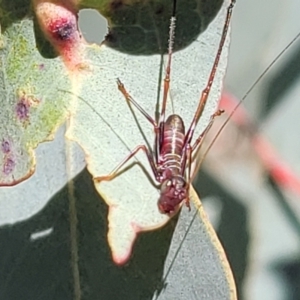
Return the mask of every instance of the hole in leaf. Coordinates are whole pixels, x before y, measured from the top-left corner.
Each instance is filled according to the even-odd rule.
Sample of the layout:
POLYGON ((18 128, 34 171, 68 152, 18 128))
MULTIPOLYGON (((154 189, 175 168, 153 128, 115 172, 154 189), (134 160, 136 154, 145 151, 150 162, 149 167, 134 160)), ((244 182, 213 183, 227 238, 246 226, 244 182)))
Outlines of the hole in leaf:
POLYGON ((78 22, 80 30, 83 36, 88 43, 94 43, 101 44, 104 40, 105 35, 108 33, 108 25, 106 19, 102 16, 101 16, 97 10, 93 9, 82 9, 79 13, 79 18, 78 22))

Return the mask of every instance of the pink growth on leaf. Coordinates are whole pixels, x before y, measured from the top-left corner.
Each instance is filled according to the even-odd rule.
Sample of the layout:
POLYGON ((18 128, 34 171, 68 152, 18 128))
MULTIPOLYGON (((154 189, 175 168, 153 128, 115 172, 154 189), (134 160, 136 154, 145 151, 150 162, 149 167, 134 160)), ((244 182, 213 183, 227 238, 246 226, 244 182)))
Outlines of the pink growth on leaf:
POLYGON ((7 140, 3 139, 1 145, 2 152, 5 154, 8 154, 11 150, 10 142, 7 140))
POLYGON ((46 37, 51 43, 57 52, 63 59, 68 69, 75 72, 82 64, 83 42, 81 35, 78 29, 77 18, 78 9, 74 6, 72 6, 72 2, 60 1, 56 1, 53 3, 40 0, 37 0, 33 3, 39 24, 46 37))
POLYGON ((6 176, 11 174, 16 164, 14 159, 13 158, 11 141, 10 143, 9 139, 2 139, 1 148, 2 151, 4 155, 3 157, 3 161, 2 170, 3 172, 6 176))
POLYGON ((15 166, 15 162, 12 158, 8 157, 7 156, 4 160, 3 168, 3 172, 5 175, 9 175, 13 170, 15 166))
POLYGON ((75 31, 76 33, 76 24, 74 23, 70 23, 68 19, 65 19, 61 18, 63 19, 54 20, 49 26, 49 31, 52 35, 52 37, 56 40, 65 41, 72 40, 74 33, 75 31))
POLYGON ((15 107, 15 112, 17 116, 18 119, 22 122, 24 126, 27 126, 30 122, 29 123, 30 115, 30 108, 32 107, 36 107, 40 102, 39 98, 35 98, 30 89, 30 88, 25 87, 27 88, 21 88, 17 91, 17 95, 18 101, 15 107))
POLYGON ((29 110, 30 106, 28 102, 24 99, 26 98, 23 98, 17 103, 16 108, 16 113, 18 118, 22 121, 27 121, 29 118, 29 110))

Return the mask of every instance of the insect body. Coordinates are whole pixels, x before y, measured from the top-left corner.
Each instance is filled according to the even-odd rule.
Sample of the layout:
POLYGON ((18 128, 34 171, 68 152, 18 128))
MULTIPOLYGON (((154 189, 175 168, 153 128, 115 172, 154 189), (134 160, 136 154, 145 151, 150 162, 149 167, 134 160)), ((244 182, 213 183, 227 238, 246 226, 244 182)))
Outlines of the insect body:
POLYGON ((161 147, 158 159, 158 181, 162 183, 161 190, 161 196, 159 200, 159 207, 161 211, 166 212, 173 210, 175 206, 188 197, 188 187, 182 173, 183 169, 181 160, 183 151, 185 134, 184 124, 181 118, 177 115, 170 115, 164 124, 163 139, 161 142, 161 147))
POLYGON ((144 145, 139 145, 108 175, 93 178, 96 182, 112 180, 117 174, 118 170, 140 150, 144 151, 147 157, 156 180, 160 185, 160 197, 158 201, 159 210, 163 213, 174 213, 184 200, 187 207, 189 207, 189 189, 191 182, 191 166, 193 153, 196 153, 202 143, 204 137, 212 125, 215 117, 221 114, 223 111, 219 110, 211 116, 210 122, 192 145, 192 140, 195 128, 203 111, 208 98, 218 65, 227 34, 230 21, 235 0, 232 0, 227 10, 226 20, 224 26, 217 54, 214 61, 207 84, 201 95, 197 109, 189 128, 186 133, 184 123, 181 117, 175 114, 170 115, 165 121, 165 114, 170 82, 170 76, 172 56, 172 48, 174 39, 175 23, 175 16, 171 16, 169 41, 168 60, 164 82, 163 99, 158 123, 132 98, 121 81, 117 80, 118 87, 128 102, 134 105, 148 120, 154 127, 155 138, 153 150, 144 145))

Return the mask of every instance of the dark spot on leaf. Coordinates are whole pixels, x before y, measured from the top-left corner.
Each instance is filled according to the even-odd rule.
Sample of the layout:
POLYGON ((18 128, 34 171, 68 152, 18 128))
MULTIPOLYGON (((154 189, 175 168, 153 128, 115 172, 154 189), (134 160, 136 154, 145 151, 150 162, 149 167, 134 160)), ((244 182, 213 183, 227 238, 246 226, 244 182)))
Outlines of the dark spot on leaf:
POLYGON ((158 5, 160 6, 156 7, 154 12, 156 15, 160 15, 163 14, 163 13, 165 9, 163 5, 158 5))
POLYGON ((74 31, 74 27, 73 25, 68 23, 69 24, 66 24, 58 29, 56 33, 57 33, 57 37, 61 39, 62 40, 68 40, 74 31))
POLYGON ((28 103, 26 103, 25 99, 21 99, 21 101, 17 103, 16 108, 16 113, 19 119, 21 120, 25 120, 29 118, 29 107, 28 103))
POLYGON ((50 25, 49 28, 50 32, 51 32, 53 37, 58 40, 64 41, 69 40, 72 36, 76 29, 75 24, 72 23, 74 22, 69 22, 69 20, 63 19, 59 19, 61 20, 57 20, 50 25))
POLYGON ((8 140, 4 140, 3 138, 1 145, 2 152, 6 154, 10 152, 11 151, 10 144, 8 140))
POLYGON ((9 175, 13 170, 15 166, 15 161, 9 157, 7 157, 4 162, 3 168, 3 172, 5 175, 9 175))
POLYGON ((39 69, 42 70, 44 70, 45 66, 43 63, 39 65, 39 69))
POLYGON ((110 9, 113 11, 117 10, 123 7, 124 4, 122 0, 113 0, 110 4, 110 9))

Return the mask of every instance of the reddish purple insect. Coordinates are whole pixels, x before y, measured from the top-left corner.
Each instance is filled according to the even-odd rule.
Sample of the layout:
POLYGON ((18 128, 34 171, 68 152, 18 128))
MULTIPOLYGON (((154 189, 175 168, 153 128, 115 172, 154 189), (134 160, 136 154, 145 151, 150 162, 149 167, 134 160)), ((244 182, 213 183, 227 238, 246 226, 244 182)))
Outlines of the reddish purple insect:
POLYGON ((168 59, 164 81, 163 100, 158 123, 134 100, 126 90, 123 84, 119 79, 117 80, 118 88, 127 100, 137 108, 147 119, 154 126, 155 139, 153 149, 149 149, 146 145, 139 145, 108 175, 93 178, 96 182, 112 180, 123 165, 133 157, 134 157, 139 150, 143 150, 147 157, 156 180, 160 185, 160 196, 158 202, 158 206, 161 213, 169 214, 175 212, 181 203, 185 201, 186 206, 190 208, 189 199, 189 190, 191 182, 191 173, 192 155, 199 150, 204 137, 212 125, 215 117, 220 115, 223 111, 219 110, 211 116, 210 122, 192 145, 192 140, 195 128, 204 109, 211 89, 222 51, 227 34, 235 0, 232 0, 227 9, 227 14, 222 34, 217 53, 210 74, 207 84, 200 97, 198 106, 190 126, 186 133, 184 123, 181 117, 175 114, 170 115, 165 121, 165 114, 167 101, 167 97, 169 90, 173 43, 175 34, 175 23, 176 19, 174 15, 171 17, 169 38, 168 59))

